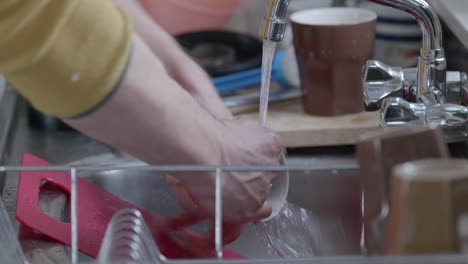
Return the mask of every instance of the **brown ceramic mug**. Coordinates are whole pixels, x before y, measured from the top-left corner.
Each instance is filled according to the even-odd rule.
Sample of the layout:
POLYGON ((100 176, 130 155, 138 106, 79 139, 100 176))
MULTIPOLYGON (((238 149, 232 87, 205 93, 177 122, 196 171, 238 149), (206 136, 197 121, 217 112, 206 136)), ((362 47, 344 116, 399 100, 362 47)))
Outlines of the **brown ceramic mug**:
POLYGON ((362 69, 367 60, 372 58, 374 51, 377 14, 368 10, 356 8, 323 8, 300 11, 291 15, 296 53, 301 80, 301 87, 304 93, 303 99, 304 111, 310 115, 327 116, 334 116, 362 112, 364 108, 361 78, 362 69))

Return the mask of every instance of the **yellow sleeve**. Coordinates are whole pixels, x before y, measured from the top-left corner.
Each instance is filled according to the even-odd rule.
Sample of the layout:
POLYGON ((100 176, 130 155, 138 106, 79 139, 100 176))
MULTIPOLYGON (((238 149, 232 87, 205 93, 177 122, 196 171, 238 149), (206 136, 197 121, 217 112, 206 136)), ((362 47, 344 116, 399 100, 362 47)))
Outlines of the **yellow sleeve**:
POLYGON ((126 15, 109 0, 0 0, 0 71, 16 88, 23 95, 39 110, 49 114, 64 118, 78 116, 93 109, 108 96, 119 81, 128 63, 131 46, 131 25, 126 15))

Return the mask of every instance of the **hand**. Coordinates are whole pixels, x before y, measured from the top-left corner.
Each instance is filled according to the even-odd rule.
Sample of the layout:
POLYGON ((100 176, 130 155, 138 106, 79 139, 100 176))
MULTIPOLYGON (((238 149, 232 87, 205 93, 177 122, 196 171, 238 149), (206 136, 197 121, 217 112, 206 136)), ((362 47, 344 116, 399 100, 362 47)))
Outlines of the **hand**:
MULTIPOLYGON (((228 243, 239 237, 243 225, 253 221, 257 221, 267 217, 271 214, 271 206, 265 202, 271 187, 271 181, 276 175, 275 173, 255 172, 224 172, 223 177, 223 204, 224 242, 228 243)), ((279 158, 282 150, 282 144, 277 135, 271 131, 259 127, 256 122, 244 120, 224 121, 220 130, 220 157, 213 157, 213 162, 206 161, 206 164, 225 165, 256 166, 278 165, 279 158)), ((177 199, 183 208, 200 219, 214 219, 215 197, 215 174, 194 174, 181 174, 168 176, 168 181, 173 187, 177 199)))
MULTIPOLYGON (((255 121, 235 120, 221 120, 208 113, 196 102, 193 97, 168 75, 159 59, 148 48, 138 35, 134 35, 133 52, 126 75, 116 93, 102 106, 93 112, 81 118, 63 120, 74 128, 95 139, 134 156, 150 164, 169 165, 195 164, 206 165, 277 165, 282 146, 277 135, 270 131, 259 127, 255 121)), ((270 212, 264 203, 269 191, 274 174, 254 173, 225 173, 223 188, 223 215, 225 224, 245 224, 259 217, 267 216, 270 212)), ((215 174, 180 173, 172 176, 179 180, 198 210, 193 210, 192 214, 202 219, 213 219, 215 200, 215 174)))

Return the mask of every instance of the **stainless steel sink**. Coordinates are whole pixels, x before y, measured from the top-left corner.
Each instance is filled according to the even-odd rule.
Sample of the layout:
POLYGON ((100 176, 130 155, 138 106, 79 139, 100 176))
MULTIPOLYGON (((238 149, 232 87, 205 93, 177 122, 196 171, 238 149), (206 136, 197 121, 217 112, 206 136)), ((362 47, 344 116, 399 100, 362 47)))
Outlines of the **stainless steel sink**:
MULTIPOLYGON (((314 229, 315 246, 310 250, 316 255, 339 255, 360 254, 360 196, 359 183, 355 172, 357 165, 351 153, 342 153, 336 150, 310 154, 305 152, 288 157, 288 164, 309 167, 311 171, 292 172, 288 202, 305 209, 313 215, 314 229)), ((5 154, 2 165, 20 165, 21 153, 32 153, 54 164, 62 165, 77 162, 81 164, 99 164, 99 160, 91 158, 102 155, 116 155, 114 150, 81 134, 71 131, 38 130, 31 127, 27 120, 27 104, 19 97, 16 105, 9 106, 9 111, 2 112, 13 119, 7 123, 12 125, 1 131, 0 136, 4 138, 0 153, 5 154)), ((132 173, 116 170, 87 175, 79 174, 93 183, 138 206, 163 214, 174 214, 180 210, 164 180, 164 176, 146 172, 132 173)), ((246 256, 255 258, 266 257, 276 257, 267 246, 264 240, 254 227, 250 225, 241 238, 232 244, 231 248, 246 256)), ((0 177, 6 180, 3 197, 11 218, 14 219, 18 173, 8 173, 0 177)), ((0 100, 0 106, 6 107, 4 100, 0 100)), ((202 225, 197 228, 201 231, 207 227, 202 225)))
MULTIPOLYGON (((358 167, 351 151, 343 151, 339 149, 310 150, 295 151, 288 158, 288 165, 310 168, 302 171, 290 171, 290 188, 288 200, 292 208, 306 214, 310 225, 308 232, 298 233, 299 228, 291 225, 292 221, 283 223, 282 232, 289 232, 297 236, 297 241, 301 241, 299 236, 306 237, 310 243, 310 248, 302 248, 309 255, 320 256, 361 255, 361 194, 357 172, 358 167)), ((0 100, 0 155, 2 165, 20 165, 21 153, 32 153, 54 164, 62 165, 77 162, 82 165, 102 164, 102 160, 95 158, 104 155, 116 156, 116 151, 81 134, 71 131, 37 130, 28 125, 26 103, 11 92, 6 92, 0 100)), ((122 170, 110 170, 104 172, 84 174, 80 172, 79 176, 136 205, 164 215, 173 215, 180 210, 164 179, 164 175, 147 172, 130 173, 122 170)), ((277 258, 276 254, 265 241, 263 233, 253 226, 249 226, 240 238, 229 246, 241 254, 251 258, 277 258)), ((0 176, 0 181, 7 179, 2 197, 13 221, 14 219, 18 173, 10 172, 0 176)), ((452 149, 456 156, 466 157, 466 145, 462 145, 452 149)), ((196 226, 197 231, 206 231, 207 225, 196 226)), ((272 222, 266 225, 267 230, 272 225, 280 226, 278 222, 272 222)), ((282 214, 283 219, 295 220, 290 215, 282 214)), ((83 262, 91 259, 83 257, 83 262)))
MULTIPOLYGON (((295 209, 300 208, 308 214, 309 232, 300 235, 307 237, 310 244, 310 251, 304 253, 320 256, 361 255, 361 197, 357 172, 357 165, 352 152, 333 149, 294 151, 288 158, 288 165, 307 167, 309 171, 291 171, 290 188, 288 201, 295 209)), ((26 103, 19 99, 16 105, 11 106, 9 111, 0 111, 0 119, 4 115, 12 117, 8 122, 12 126, 0 126, 0 139, 4 138, 0 153, 3 157, 2 163, 6 165, 20 165, 21 154, 27 152, 38 156, 54 164, 62 165, 77 162, 82 165, 101 164, 102 160, 95 158, 104 155, 115 156, 115 151, 107 146, 72 131, 37 130, 30 127, 27 118, 26 103)), ((80 174, 89 181, 140 207, 143 207, 161 214, 171 215, 177 213, 180 209, 164 180, 164 176, 147 172, 131 173, 115 170, 86 175, 80 174)), ((229 247, 250 258, 277 258, 276 254, 265 241, 263 233, 253 226, 249 226, 240 238, 229 247)), ((12 219, 14 219, 18 173, 9 173, 0 177, 6 180, 3 198, 12 219)), ((298 230, 286 223, 282 228, 283 232, 298 230)), ((195 227, 200 231, 206 231, 206 226, 195 227)), ((4 100, 0 100, 0 106, 6 107, 4 100)), ((271 225, 279 225, 272 221, 271 225)))
MULTIPOLYGON (((361 235, 361 193, 357 174, 350 170, 324 170, 311 172, 290 172, 291 178, 288 200, 289 205, 293 210, 291 216, 287 210, 286 215, 280 215, 279 219, 280 223, 266 223, 266 228, 272 239, 277 239, 272 231, 281 232, 297 229, 297 225, 308 225, 307 229, 298 229, 294 233, 298 240, 304 240, 310 242, 310 248, 307 252, 303 245, 287 250, 287 257, 329 256, 350 255, 361 255, 360 239, 361 235), (298 233, 303 230, 309 231, 302 233, 298 233), (273 229, 267 225, 274 225, 273 229), (279 226, 281 230, 276 230, 279 226)), ((232 248, 247 256, 256 258, 265 257, 273 257, 277 255, 265 241, 263 233, 258 231, 254 226, 250 226, 240 239, 232 244, 232 248)), ((284 233, 278 238, 283 239, 284 233)))
MULTIPOLYGON (((288 196, 289 208, 296 207, 296 215, 281 218, 281 225, 275 220, 264 225, 264 229, 271 229, 271 225, 280 226, 282 233, 289 228, 293 229, 295 224, 309 224, 309 233, 302 234, 311 244, 311 249, 297 249, 292 245, 291 251, 299 251, 300 256, 324 256, 357 255, 361 254, 360 240, 361 234, 361 194, 357 175, 349 161, 349 169, 335 169, 324 166, 322 161, 322 167, 313 167, 308 171, 291 171, 290 191, 288 196), (297 208, 302 208, 303 212, 307 212, 307 222, 296 221, 302 216, 298 215, 297 208), (292 221, 293 217, 299 217, 292 221)), ((79 174, 79 176, 135 205, 166 216, 174 215, 180 212, 180 208, 174 198, 172 192, 166 182, 164 175, 146 171, 131 172, 122 170, 112 170, 103 172, 84 174, 79 174)), ((245 231, 241 237, 228 247, 249 258, 278 258, 277 254, 266 241, 263 232, 252 224, 245 231)), ((201 225, 194 228, 203 233, 207 233, 207 225, 201 225)), ((304 160, 292 159, 294 164, 303 166, 304 160)), ((271 233, 272 239, 277 237, 271 233)), ((314 159, 307 159, 309 162, 314 159)))

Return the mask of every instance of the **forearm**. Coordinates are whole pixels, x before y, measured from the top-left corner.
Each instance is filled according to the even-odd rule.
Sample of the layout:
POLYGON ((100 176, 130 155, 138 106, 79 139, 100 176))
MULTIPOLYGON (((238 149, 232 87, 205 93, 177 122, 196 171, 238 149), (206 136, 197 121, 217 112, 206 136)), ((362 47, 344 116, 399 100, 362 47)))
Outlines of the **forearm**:
POLYGON ((158 56, 158 57, 163 63, 168 72, 172 76, 177 75, 178 67, 176 67, 179 61, 185 62, 188 59, 183 51, 172 36, 166 32, 152 20, 143 8, 138 0, 113 0, 116 4, 125 10, 130 17, 134 26, 134 29, 148 45, 152 52, 158 56))
POLYGON ((146 12, 141 5, 139 1, 133 0, 114 0, 114 2, 126 10, 128 14, 131 18, 136 32, 141 36, 148 45, 153 53, 160 58, 168 72, 179 84, 192 94, 203 107, 219 118, 232 119, 232 115, 224 105, 212 83, 210 78, 204 70, 185 53, 172 36, 163 30, 146 12))
POLYGON ((82 118, 64 120, 70 125, 92 137, 133 155, 147 162, 154 164, 203 164, 217 156, 216 151, 219 130, 217 121, 205 112, 192 98, 189 94, 170 78, 159 61, 139 38, 135 37, 133 44, 133 51, 128 70, 119 88, 108 102, 91 114, 82 118))

